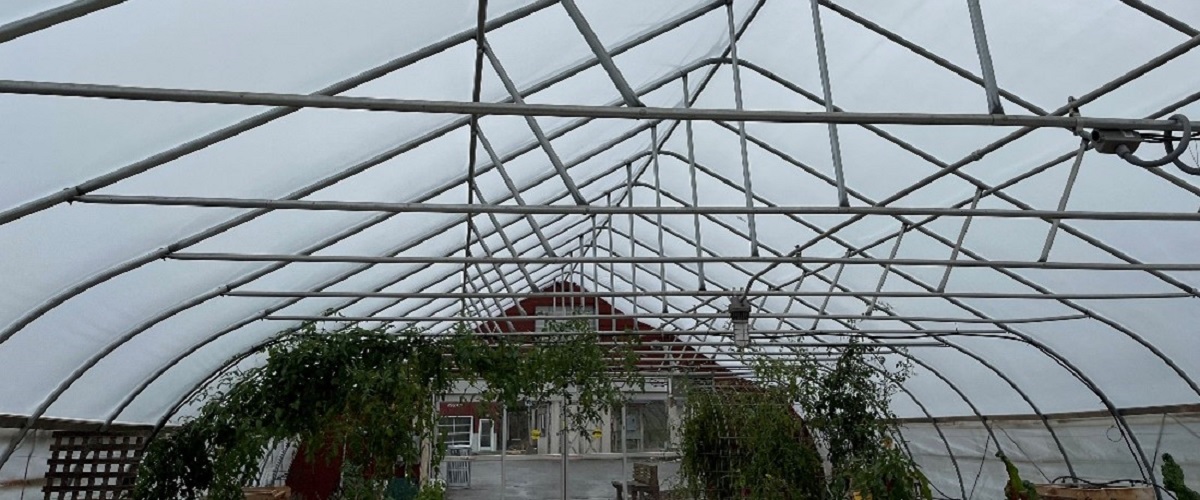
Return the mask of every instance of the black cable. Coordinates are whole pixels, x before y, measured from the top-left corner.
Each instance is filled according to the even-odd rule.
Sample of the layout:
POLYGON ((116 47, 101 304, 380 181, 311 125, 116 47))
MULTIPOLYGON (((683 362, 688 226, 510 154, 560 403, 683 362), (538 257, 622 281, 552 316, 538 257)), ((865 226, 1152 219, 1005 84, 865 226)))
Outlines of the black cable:
POLYGON ((1172 147, 1172 132, 1168 131, 1163 136, 1163 143, 1167 153, 1164 157, 1154 160, 1145 160, 1136 156, 1128 146, 1122 145, 1116 149, 1116 154, 1131 164, 1145 168, 1158 168, 1173 163, 1183 171, 1192 175, 1200 175, 1200 168, 1191 167, 1179 161, 1179 157, 1185 152, 1192 138, 1192 132, 1191 123, 1184 114, 1171 115, 1170 120, 1179 124, 1182 128, 1180 142, 1177 147, 1172 147))

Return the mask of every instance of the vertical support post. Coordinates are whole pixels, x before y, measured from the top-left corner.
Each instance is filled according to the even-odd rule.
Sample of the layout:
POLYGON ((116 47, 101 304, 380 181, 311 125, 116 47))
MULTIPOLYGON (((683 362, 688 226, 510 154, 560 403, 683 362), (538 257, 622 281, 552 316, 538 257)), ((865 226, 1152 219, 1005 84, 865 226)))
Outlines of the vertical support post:
MULTIPOLYGON (((964 220, 950 257, 951 264, 957 260, 966 236, 974 216, 967 216, 964 220)), ((954 266, 949 264, 946 269, 942 278, 936 290, 939 294, 945 292, 951 272, 954 266)), ((970 207, 971 210, 976 209, 983 192, 982 188, 977 188, 970 207)))
POLYGON ((569 477, 567 433, 568 427, 567 421, 568 415, 568 411, 565 399, 561 401, 561 428, 560 445, 562 456, 562 500, 568 500, 568 479, 569 477))
POLYGON ((508 417, 507 406, 503 406, 502 411, 501 448, 500 462, 501 474, 500 482, 501 486, 501 500, 506 499, 506 475, 505 458, 507 454, 508 428, 508 417))
MULTIPOLYGON (((632 211, 628 214, 629 228, 629 234, 630 254, 631 258, 636 258, 636 237, 634 223, 635 217, 632 211)), ((627 177, 627 196, 630 208, 634 207, 634 182, 631 163, 626 163, 627 177)), ((637 270, 638 266, 631 261, 631 278, 634 285, 636 287, 637 270)), ((637 309, 637 296, 635 293, 631 298, 633 305, 633 310, 637 309)))
MULTIPOLYGON (((695 158, 693 125, 691 120, 686 120, 685 124, 687 155, 691 188, 691 202, 693 207, 699 207, 697 173, 695 158)), ((702 257, 702 242, 700 218, 700 213, 695 213, 693 217, 696 257, 702 257)), ((690 108, 691 103, 690 96, 690 90, 688 82, 688 75, 685 71, 681 77, 683 85, 683 103, 685 108, 690 108)), ((706 284, 704 262, 697 262, 698 283, 698 289, 706 292, 706 284)))
MULTIPOLYGON (((839 264, 834 277, 831 281, 828 293, 824 298, 811 327, 810 330, 816 330, 822 315, 823 316, 825 314, 828 303, 829 303, 833 293, 837 287, 845 267, 845 261, 839 264)), ((844 255, 844 258, 849 258, 852 253, 852 249, 847 249, 844 255)))
POLYGON ((622 468, 622 472, 621 477, 624 499, 631 499, 629 489, 628 459, 627 444, 627 438, 626 440, 627 431, 626 427, 627 423, 627 404, 622 401, 621 410, 621 414, 620 433, 619 438, 621 442, 622 468))
POLYGON ((980 63, 983 80, 988 103, 988 113, 993 114, 1004 114, 994 71, 993 64, 988 43, 980 4, 979 0, 967 0, 975 43, 980 63))
MULTIPOLYGON (((822 85, 824 103, 827 112, 836 112, 833 99, 825 45, 819 7, 819 0, 810 0, 816 47, 817 52, 820 78, 822 85)), ((842 160, 840 149, 840 141, 837 124, 829 123, 828 128, 832 159, 835 175, 835 181, 838 192, 838 200, 839 206, 846 207, 850 206, 844 178, 842 160)))
MULTIPOLYGON (((581 263, 573 264, 569 282, 574 286, 578 287, 583 283, 584 271, 584 265, 581 263)), ((586 300, 573 290, 571 297, 571 305, 572 315, 576 314, 576 310, 584 307, 586 300)), ((581 233, 578 237, 579 258, 586 258, 587 249, 585 246, 585 235, 581 233)))
MULTIPOLYGON (((466 223, 466 234, 465 243, 463 247, 464 254, 468 259, 472 257, 471 243, 472 234, 475 233, 472 217, 468 216, 466 223)), ((464 294, 468 292, 467 288, 469 277, 469 265, 464 263, 461 273, 461 289, 464 294)), ((460 315, 465 317, 468 313, 468 301, 464 296, 460 301, 460 315)))
MULTIPOLYGON (((1066 209, 1073 187, 1077 179, 1083 157, 1086 151, 1088 142, 1085 138, 1080 144, 1066 182, 1061 198, 1057 207, 1057 211, 1061 212, 1066 209)), ((1047 262, 1052 246, 1061 223, 1061 219, 1054 219, 1051 223, 1051 227, 1040 256, 1037 262, 1047 262)))
POLYGON ((875 290, 876 295, 872 297, 864 316, 870 316, 876 308, 880 293, 890 272, 892 266, 891 261, 895 259, 902 242, 904 235, 908 232, 909 224, 903 222, 901 228, 897 235, 896 240, 889 254, 888 258, 889 262, 885 264, 875 290))
MULTIPOLYGON (((597 219, 596 215, 591 215, 591 228, 592 240, 591 251, 593 259, 598 259, 598 246, 596 243, 599 236, 598 232, 597 219)), ((592 263, 592 281, 595 287, 599 287, 599 263, 592 263)), ((592 297, 592 309, 594 315, 599 316, 600 312, 599 306, 600 302, 599 297, 592 297)), ((595 330, 600 331, 599 317, 595 321, 595 330)))
MULTIPOLYGON (((477 0, 476 52, 474 62, 472 97, 472 101, 478 103, 481 98, 482 75, 487 14, 487 0, 477 0)), ((468 152, 467 201, 468 205, 474 204, 474 197, 476 193, 476 182, 477 142, 479 115, 473 114, 469 118, 470 130, 468 152)), ((466 222, 465 254, 468 258, 472 256, 470 241, 473 232, 477 232, 474 226, 474 214, 467 214, 466 222)), ((469 277, 469 266, 464 264, 462 271, 462 289, 465 295, 467 291, 467 281, 469 277)), ((467 309, 467 303, 464 297, 461 308, 465 317, 467 309)))
MULTIPOLYGON (((736 40, 737 36, 734 17, 733 2, 730 0, 726 6, 729 37, 731 63, 734 87, 735 107, 737 111, 742 111, 744 107, 739 63, 736 40)), ((739 121, 738 125, 741 156, 743 171, 744 190, 747 208, 752 208, 754 203, 748 149, 745 121, 739 121)), ((759 257, 759 249, 754 213, 747 214, 748 231, 750 242, 751 256, 759 257)))
MULTIPOLYGON (((607 246, 608 252, 611 254, 614 248, 614 237, 613 218, 615 217, 610 215, 607 224, 608 245, 607 246)), ((616 331, 617 327, 615 303, 616 297, 609 297, 610 315, 610 329, 616 331)), ((615 273, 612 269, 608 269, 609 277, 609 291, 615 291, 615 273)), ((612 200, 611 191, 606 194, 606 207, 613 207, 612 200)))
MULTIPOLYGON (((652 160, 655 194, 655 207, 661 209, 662 205, 662 195, 657 126, 651 128, 652 150, 651 160, 652 160)), ((664 256, 664 240, 663 217, 661 210, 656 215, 657 237, 657 250, 660 257, 664 256)), ((667 313, 666 291, 665 262, 659 262, 659 275, 660 289, 662 293, 660 299, 662 302, 662 313, 667 313)))

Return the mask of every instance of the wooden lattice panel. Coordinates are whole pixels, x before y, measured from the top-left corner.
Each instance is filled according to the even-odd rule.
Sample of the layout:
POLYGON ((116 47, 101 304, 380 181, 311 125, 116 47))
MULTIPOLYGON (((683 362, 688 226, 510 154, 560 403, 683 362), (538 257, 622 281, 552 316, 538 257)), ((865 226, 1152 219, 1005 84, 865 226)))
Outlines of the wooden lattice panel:
POLYGON ((70 499, 114 499, 130 497, 146 437, 143 433, 105 433, 60 431, 53 434, 54 440, 50 448, 49 466, 43 491, 45 500, 70 499))

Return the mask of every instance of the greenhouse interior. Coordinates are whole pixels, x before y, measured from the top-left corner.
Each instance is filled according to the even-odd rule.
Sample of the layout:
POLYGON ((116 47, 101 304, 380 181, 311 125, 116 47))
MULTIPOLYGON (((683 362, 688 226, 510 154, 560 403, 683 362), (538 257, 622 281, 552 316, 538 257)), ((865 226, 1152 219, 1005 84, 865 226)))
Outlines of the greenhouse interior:
POLYGON ((1193 0, 478 0, 333 2, 320 0, 6 0, 0 3, 0 368, 0 499, 813 499, 1200 500, 1200 272, 1200 124, 1200 3, 1193 0))

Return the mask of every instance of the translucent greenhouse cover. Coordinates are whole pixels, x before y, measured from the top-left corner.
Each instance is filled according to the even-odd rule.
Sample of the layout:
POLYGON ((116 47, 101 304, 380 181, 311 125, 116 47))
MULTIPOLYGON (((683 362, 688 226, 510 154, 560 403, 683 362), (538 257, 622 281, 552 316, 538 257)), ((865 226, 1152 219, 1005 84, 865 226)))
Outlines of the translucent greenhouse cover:
MULTIPOLYGON (((661 291, 775 291, 753 298, 755 330, 793 330, 812 342, 844 342, 850 330, 877 331, 871 341, 923 340, 906 350, 915 372, 893 402, 911 447, 946 496, 966 496, 981 460, 999 448, 1045 475, 1147 479, 1164 450, 1199 470, 1200 314, 1195 287, 1200 286, 1200 180, 1171 166, 1149 169, 1088 149, 1072 128, 876 123, 869 116, 988 116, 992 79, 1005 116, 1063 116, 1162 121, 1177 113, 1200 118, 1200 3, 1190 0, 800 1, 491 0, 487 6, 486 45, 479 85, 481 103, 524 102, 479 118, 475 168, 469 166, 469 112, 414 112, 406 102, 472 104, 476 54, 476 1, 105 1, 21 0, 0 2, 0 366, 0 415, 133 423, 164 423, 188 394, 230 363, 254 363, 253 349, 308 316, 415 318, 398 324, 441 329, 463 308, 455 293, 524 293, 562 280, 616 294, 615 305, 665 329, 696 330, 695 340, 729 341, 703 332, 725 327, 726 297, 661 291), (870 115, 832 130, 824 121, 673 119, 664 110, 824 112, 838 110, 870 115), (593 206, 664 207, 657 212, 508 211, 440 212, 392 208, 407 204, 572 207, 581 202, 593 206), (1129 219, 984 216, 986 210, 1178 214, 1129 219), (746 207, 748 197, 755 207, 825 207, 825 212, 687 212, 684 207, 746 207), (391 204, 382 209, 315 209, 270 204, 278 200, 391 204), (469 265, 385 260, 395 257, 495 257, 469 265), (894 207, 862 217, 837 211, 842 176, 850 207, 894 207), (632 104, 648 115, 585 114, 632 104), (241 259, 236 256, 368 257, 368 259, 241 259), (929 209, 976 209, 980 216, 920 213, 929 209), (527 120, 520 105, 561 109, 527 120), (377 292, 426 293, 425 298, 368 296, 377 292), (581 19, 602 47, 602 58, 584 35, 581 19)), ((14 469, 8 458, 28 446, 26 431, 4 434, 0 480, 14 469)), ((512 299, 477 300, 471 307, 497 315, 512 299)), ((982 481, 1003 481, 992 459, 982 481)), ((1158 144, 1145 144, 1139 156, 1162 155, 1158 144)), ((1199 162, 1195 145, 1182 160, 1199 162)))

